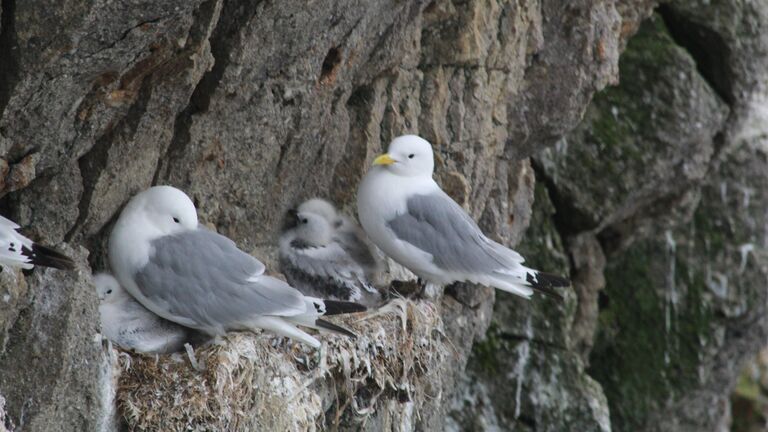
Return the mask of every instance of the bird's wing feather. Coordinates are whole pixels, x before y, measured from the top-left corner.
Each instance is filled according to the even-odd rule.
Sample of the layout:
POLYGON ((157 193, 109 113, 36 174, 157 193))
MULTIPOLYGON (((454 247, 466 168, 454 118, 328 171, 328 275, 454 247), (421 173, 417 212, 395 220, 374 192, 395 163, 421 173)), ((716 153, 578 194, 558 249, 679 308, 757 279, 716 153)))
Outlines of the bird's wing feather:
POLYGON ((141 293, 157 307, 166 311, 168 315, 179 318, 178 322, 193 322, 196 327, 206 327, 227 328, 260 315, 289 316, 303 313, 305 309, 304 297, 296 290, 280 280, 263 275, 264 264, 242 251, 228 238, 207 230, 195 230, 158 238, 152 242, 152 250, 148 263, 136 273, 136 282, 141 293))
POLYGON ((313 288, 312 294, 355 301, 361 300, 362 290, 374 292, 375 290, 369 282, 364 268, 349 255, 348 251, 337 242, 333 242, 325 246, 315 247, 299 247, 292 245, 280 255, 281 266, 289 281, 293 278, 303 281, 302 286, 307 284, 313 288))
POLYGON ((16 244, 12 248, 7 241, 4 240, 0 242, 0 265, 4 265, 26 269, 31 269, 34 265, 30 263, 28 258, 21 253, 21 246, 16 244))
POLYGON ((352 258, 347 251, 336 242, 332 242, 324 246, 314 247, 310 246, 306 247, 292 247, 291 252, 288 257, 292 261, 294 265, 316 276, 326 276, 343 279, 354 278, 358 276, 363 276, 363 269, 352 258))
POLYGON ((440 190, 427 194, 414 195, 407 199, 407 211, 386 222, 399 240, 406 242, 432 255, 434 264, 445 271, 468 273, 484 273, 497 272, 516 267, 524 261, 518 253, 487 238, 474 221, 458 204, 442 191, 440 190))
POLYGON ((365 269, 376 269, 379 264, 373 253, 369 244, 364 238, 364 234, 358 229, 353 228, 351 229, 338 232, 337 236, 341 245, 355 262, 365 269))
POLYGON ((0 227, 4 227, 13 230, 17 230, 21 227, 20 226, 11 220, 6 218, 2 216, 0 216, 0 227))

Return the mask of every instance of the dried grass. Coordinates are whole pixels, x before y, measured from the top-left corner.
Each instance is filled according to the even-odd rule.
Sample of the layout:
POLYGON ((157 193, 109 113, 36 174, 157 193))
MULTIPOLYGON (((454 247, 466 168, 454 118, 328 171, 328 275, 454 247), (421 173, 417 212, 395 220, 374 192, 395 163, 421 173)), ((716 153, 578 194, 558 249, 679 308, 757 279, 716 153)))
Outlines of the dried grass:
POLYGON ((430 387, 426 381, 435 380, 453 349, 442 333, 443 326, 440 316, 431 302, 396 299, 379 310, 367 315, 349 316, 335 320, 359 334, 356 340, 334 335, 322 336, 324 348, 320 351, 267 334, 231 333, 220 342, 196 350, 192 362, 187 353, 164 356, 131 355, 121 357, 121 373, 117 398, 119 411, 131 430, 195 431, 212 430, 315 430, 344 425, 363 425, 385 405, 422 401, 426 396, 423 392, 430 387), (199 371, 191 365, 197 363, 199 371))

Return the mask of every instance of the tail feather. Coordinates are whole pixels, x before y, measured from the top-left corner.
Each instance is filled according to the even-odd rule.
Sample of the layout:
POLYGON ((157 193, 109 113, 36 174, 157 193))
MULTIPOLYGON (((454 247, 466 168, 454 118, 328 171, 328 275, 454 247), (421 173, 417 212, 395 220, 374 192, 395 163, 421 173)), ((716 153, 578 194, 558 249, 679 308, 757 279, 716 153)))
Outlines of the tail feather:
POLYGON ((319 348, 321 345, 320 341, 299 329, 289 320, 279 317, 262 316, 253 319, 249 324, 250 326, 264 329, 281 336, 285 336, 305 343, 314 348, 319 348))
POLYGON ((498 274, 489 281, 477 281, 480 283, 486 284, 529 300, 533 292, 532 287, 521 279, 508 275, 502 274, 498 274))
POLYGON ((28 258, 28 262, 34 265, 56 268, 62 270, 72 270, 75 268, 75 264, 73 260, 62 253, 52 248, 35 243, 33 243, 31 249, 25 246, 22 246, 22 255, 28 258))
POLYGON ((335 315, 353 313, 363 312, 367 311, 367 307, 363 305, 356 303, 352 302, 329 300, 322 300, 325 308, 323 315, 335 315))
POLYGON ((534 289, 542 293, 560 301, 564 300, 563 296, 553 288, 566 287, 570 286, 570 281, 567 279, 556 275, 530 270, 526 275, 526 282, 534 289))
POLYGON ((332 332, 344 335, 349 337, 353 339, 357 339, 357 335, 351 331, 345 328, 324 320, 318 318, 314 321, 318 329, 326 330, 332 332))

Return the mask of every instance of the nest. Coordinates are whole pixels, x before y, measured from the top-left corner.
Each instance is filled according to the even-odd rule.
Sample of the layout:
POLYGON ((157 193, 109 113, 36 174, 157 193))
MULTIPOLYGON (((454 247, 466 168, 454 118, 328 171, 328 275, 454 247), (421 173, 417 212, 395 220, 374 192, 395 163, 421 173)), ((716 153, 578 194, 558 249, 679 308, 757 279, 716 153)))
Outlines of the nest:
POLYGON ((130 430, 196 431, 209 430, 315 430, 329 427, 364 425, 385 403, 412 404, 417 416, 426 389, 439 388, 440 371, 451 357, 452 347, 443 334, 443 324, 435 306, 431 302, 396 299, 378 310, 364 315, 337 317, 336 322, 353 330, 359 337, 354 339, 334 335, 322 336, 323 346, 319 351, 269 334, 231 333, 220 341, 184 354, 156 356, 122 353, 117 402, 120 415, 130 430))

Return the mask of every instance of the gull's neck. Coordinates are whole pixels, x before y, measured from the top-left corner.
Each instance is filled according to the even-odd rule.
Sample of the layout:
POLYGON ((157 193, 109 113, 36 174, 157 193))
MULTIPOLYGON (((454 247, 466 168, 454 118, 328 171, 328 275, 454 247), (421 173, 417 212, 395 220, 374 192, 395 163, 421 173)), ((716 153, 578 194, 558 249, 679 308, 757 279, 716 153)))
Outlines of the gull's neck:
POLYGON ((115 276, 125 289, 131 292, 132 276, 149 261, 152 240, 161 237, 162 233, 148 219, 144 212, 134 209, 126 208, 121 215, 115 225, 110 236, 109 249, 109 260, 115 276))
POLYGON ((402 214, 406 212, 407 201, 410 196, 433 193, 441 189, 430 175, 408 177, 397 175, 385 169, 374 169, 367 174, 363 180, 358 191, 358 212, 361 218, 361 223, 364 217, 372 217, 374 213, 386 218, 396 214, 402 214))

